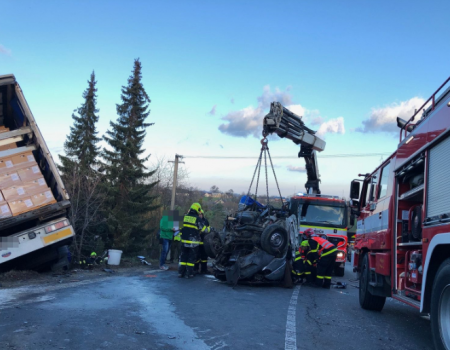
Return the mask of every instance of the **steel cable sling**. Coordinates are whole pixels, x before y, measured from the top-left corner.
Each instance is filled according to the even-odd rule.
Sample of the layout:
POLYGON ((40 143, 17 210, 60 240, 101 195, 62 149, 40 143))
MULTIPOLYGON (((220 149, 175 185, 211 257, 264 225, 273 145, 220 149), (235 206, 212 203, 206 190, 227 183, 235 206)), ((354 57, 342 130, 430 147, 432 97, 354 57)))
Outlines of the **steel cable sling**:
POLYGON ((273 173, 280 198, 282 206, 283 208, 284 204, 283 199, 281 193, 275 171, 270 153, 268 146, 268 141, 265 136, 261 141, 262 146, 261 150, 254 172, 247 194, 246 198, 244 203, 246 204, 249 199, 250 194, 253 183, 255 179, 257 173, 257 177, 255 193, 255 202, 257 201, 258 191, 262 161, 263 156, 264 154, 265 172, 266 182, 266 186, 267 206, 269 210, 269 216, 270 214, 269 199, 268 178, 267 155, 269 158, 270 164, 273 173))

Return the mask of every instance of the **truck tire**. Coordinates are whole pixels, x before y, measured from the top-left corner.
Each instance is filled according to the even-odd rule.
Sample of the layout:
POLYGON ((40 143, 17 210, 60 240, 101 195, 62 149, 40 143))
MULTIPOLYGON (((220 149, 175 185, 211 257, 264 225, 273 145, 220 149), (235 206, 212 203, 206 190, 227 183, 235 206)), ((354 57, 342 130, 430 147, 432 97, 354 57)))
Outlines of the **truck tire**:
POLYGON ((210 258, 215 259, 222 249, 222 242, 219 233, 215 231, 211 231, 210 233, 205 236, 203 244, 206 253, 210 258))
POLYGON ((430 315, 432 332, 435 349, 440 350, 446 350, 450 349, 450 258, 442 263, 435 277, 432 290, 430 315))
POLYGON ((376 296, 371 294, 369 290, 370 273, 369 264, 368 254, 365 254, 363 257, 361 272, 359 280, 359 299, 360 305, 363 309, 377 311, 381 311, 383 308, 387 297, 376 296))
POLYGON ((261 246, 267 253, 272 255, 276 257, 282 257, 288 245, 288 235, 286 230, 282 226, 275 224, 273 224, 266 227, 263 232, 261 236, 261 246))
POLYGON ((345 266, 343 267, 339 266, 341 265, 340 261, 339 263, 335 263, 335 266, 334 271, 335 275, 339 277, 343 277, 345 274, 345 266))

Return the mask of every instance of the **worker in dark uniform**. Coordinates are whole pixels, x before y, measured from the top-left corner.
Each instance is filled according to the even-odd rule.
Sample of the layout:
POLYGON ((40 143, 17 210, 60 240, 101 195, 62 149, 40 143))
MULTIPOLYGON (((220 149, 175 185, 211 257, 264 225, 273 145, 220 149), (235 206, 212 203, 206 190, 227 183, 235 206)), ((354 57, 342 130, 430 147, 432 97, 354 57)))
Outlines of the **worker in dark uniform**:
MULTIPOLYGON (((205 236, 208 233, 201 233, 201 243, 198 250, 198 254, 196 262, 194 268, 194 273, 208 274, 207 273, 207 261, 208 257, 205 250, 203 245, 205 236)), ((199 219, 203 225, 209 227, 209 222, 205 217, 203 212, 199 213, 199 219)))
POLYGON ((302 246, 301 246, 298 251, 296 251, 294 260, 292 268, 292 279, 294 283, 303 283, 303 280, 305 272, 305 267, 304 265, 306 257, 305 251, 304 251, 302 246))
POLYGON ((197 259, 198 250, 201 243, 201 233, 209 233, 210 229, 209 226, 205 226, 199 216, 199 214, 203 212, 199 203, 194 203, 187 214, 183 219, 183 224, 181 242, 181 257, 179 265, 179 277, 190 278, 194 276, 194 266, 197 259))
POLYGON ((331 285, 331 276, 336 258, 337 254, 337 248, 330 242, 324 238, 316 236, 314 236, 314 231, 311 229, 307 229, 304 233, 307 239, 307 243, 309 247, 309 250, 307 254, 307 260, 313 264, 317 260, 317 274, 315 283, 317 287, 322 287, 326 289, 330 289, 331 285))
POLYGON ((314 281, 316 274, 316 269, 317 261, 315 260, 313 255, 308 255, 310 248, 307 240, 304 240, 301 244, 300 248, 296 254, 293 265, 293 270, 292 272, 294 276, 293 280, 297 283, 303 283, 304 279, 306 279, 306 282, 310 283, 314 281))

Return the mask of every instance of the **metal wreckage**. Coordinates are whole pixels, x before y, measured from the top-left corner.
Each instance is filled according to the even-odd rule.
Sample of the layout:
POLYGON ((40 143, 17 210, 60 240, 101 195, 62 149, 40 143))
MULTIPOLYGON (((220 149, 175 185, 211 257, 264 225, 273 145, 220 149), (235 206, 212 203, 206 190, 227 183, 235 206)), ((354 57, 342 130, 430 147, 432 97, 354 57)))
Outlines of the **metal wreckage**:
POLYGON ((230 284, 235 285, 239 282, 256 283, 268 283, 284 281, 285 285, 291 283, 291 263, 299 246, 299 228, 296 213, 290 212, 289 204, 283 202, 268 146, 267 136, 273 134, 290 139, 300 147, 299 157, 303 157, 306 163, 307 181, 305 185, 307 192, 313 194, 320 194, 316 151, 323 151, 325 147, 325 142, 316 136, 314 131, 306 127, 301 118, 287 109, 277 102, 272 102, 270 112, 264 117, 262 147, 247 195, 241 198, 238 211, 233 215, 227 217, 221 232, 213 231, 205 237, 204 248, 209 257, 213 259, 213 268, 215 277, 230 284), (269 204, 267 157, 270 162, 280 198, 281 208, 276 208, 269 204), (263 160, 265 169, 267 205, 263 205, 257 201, 258 186, 263 160), (256 188, 254 199, 250 197, 250 192, 256 176, 256 188))

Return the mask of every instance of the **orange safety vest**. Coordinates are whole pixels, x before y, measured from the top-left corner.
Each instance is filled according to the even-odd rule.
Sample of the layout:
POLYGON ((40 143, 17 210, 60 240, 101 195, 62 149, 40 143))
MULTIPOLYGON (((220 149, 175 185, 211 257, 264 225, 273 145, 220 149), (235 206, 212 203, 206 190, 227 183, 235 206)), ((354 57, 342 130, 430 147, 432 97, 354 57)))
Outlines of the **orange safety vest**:
POLYGON ((324 250, 328 250, 332 248, 335 248, 334 244, 323 238, 319 237, 315 236, 317 237, 310 237, 314 240, 321 246, 321 249, 319 251, 319 256, 324 250))

